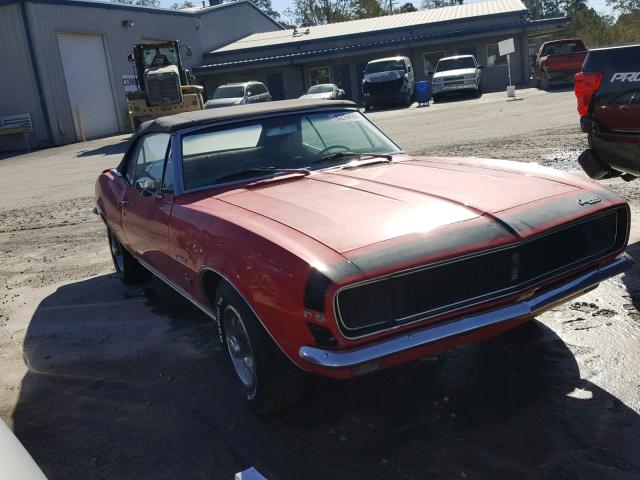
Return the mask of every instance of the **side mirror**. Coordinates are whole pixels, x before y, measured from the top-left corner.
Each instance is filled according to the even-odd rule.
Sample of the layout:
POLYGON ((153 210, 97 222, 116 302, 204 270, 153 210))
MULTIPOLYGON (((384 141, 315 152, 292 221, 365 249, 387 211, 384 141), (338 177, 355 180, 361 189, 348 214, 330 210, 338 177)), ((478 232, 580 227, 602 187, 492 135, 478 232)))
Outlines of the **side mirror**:
POLYGON ((413 71, 412 70, 412 66, 410 65, 408 65, 407 70, 409 72, 413 71))
POLYGON ((434 75, 435 72, 434 71, 430 71, 429 70, 428 75, 434 75))
POLYGON ((135 188, 138 193, 142 196, 146 196, 155 195, 157 186, 155 181, 149 177, 144 176, 136 180, 135 184, 135 188))
POLYGON ((485 67, 485 65, 478 65, 477 68, 480 69, 484 69, 485 67))
POLYGON ((136 62, 135 61, 135 57, 133 52, 130 52, 127 57, 129 62, 132 63, 136 62))
POLYGON ((185 49, 185 53, 187 57, 191 57, 193 53, 192 50, 192 48, 188 45, 186 45, 185 49))

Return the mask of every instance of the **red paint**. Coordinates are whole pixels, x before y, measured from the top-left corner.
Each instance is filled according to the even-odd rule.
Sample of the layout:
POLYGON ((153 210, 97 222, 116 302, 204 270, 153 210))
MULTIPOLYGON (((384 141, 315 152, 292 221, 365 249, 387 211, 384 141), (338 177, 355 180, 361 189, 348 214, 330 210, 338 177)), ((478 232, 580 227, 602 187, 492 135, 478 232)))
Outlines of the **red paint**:
MULTIPOLYGON (((293 175, 176 196, 142 197, 132 191, 124 178, 105 171, 96 183, 97 204, 106 222, 134 255, 145 260, 199 303, 209 305, 200 283, 200 273, 211 267, 233 284, 249 303, 278 345, 301 368, 337 378, 352 376, 357 372, 327 370, 302 362, 297 353, 301 346, 316 345, 306 324, 303 301, 306 283, 311 270, 342 265, 359 254, 401 245, 418 237, 433 238, 449 235, 468 223, 487 224, 570 201, 578 195, 588 196, 603 191, 599 185, 536 165, 492 160, 460 158, 414 158, 399 154, 393 163, 350 169, 333 168, 313 172, 305 177, 293 175), (130 200, 128 206, 117 206, 120 199, 130 200)), ((392 332, 380 332, 365 338, 350 340, 343 337, 338 330, 332 307, 333 296, 340 287, 372 277, 487 248, 514 242, 600 210, 626 204, 608 191, 599 204, 586 206, 578 212, 542 225, 533 225, 519 234, 497 239, 491 244, 470 244, 458 250, 445 249, 429 257, 416 257, 380 271, 360 271, 352 267, 354 274, 331 285, 325 298, 325 325, 338 340, 338 349, 348 349, 450 318, 451 314, 399 327, 392 332)), ((386 368, 447 348, 494 335, 527 319, 517 320, 404 354, 386 358, 379 366, 386 368)), ((492 308, 516 300, 522 293, 460 311, 456 315, 492 308)))

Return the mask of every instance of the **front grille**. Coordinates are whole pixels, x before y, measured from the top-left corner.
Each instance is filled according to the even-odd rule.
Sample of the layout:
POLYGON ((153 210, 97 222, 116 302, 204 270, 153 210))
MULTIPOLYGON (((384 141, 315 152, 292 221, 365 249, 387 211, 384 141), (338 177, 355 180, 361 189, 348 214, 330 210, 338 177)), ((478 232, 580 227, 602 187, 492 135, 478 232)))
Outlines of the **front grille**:
POLYGON ((463 85, 465 82, 465 78, 460 76, 456 76, 458 77, 444 77, 443 81, 446 86, 448 86, 463 85))
POLYGON ((627 222, 627 210, 618 209, 573 225, 516 245, 421 269, 389 276, 382 279, 346 288, 340 291, 336 299, 338 319, 347 337, 360 336, 404 323, 483 301, 499 294, 505 294, 528 286, 545 277, 551 276, 621 250, 626 240, 627 222))
POLYGON ((146 85, 148 97, 148 102, 150 106, 173 105, 181 103, 182 99, 180 80, 178 75, 171 73, 149 75, 146 80, 146 85))
POLYGON ((373 95, 388 94, 392 94, 400 92, 402 88, 404 80, 403 78, 382 82, 364 82, 363 87, 364 93, 369 93, 373 95))

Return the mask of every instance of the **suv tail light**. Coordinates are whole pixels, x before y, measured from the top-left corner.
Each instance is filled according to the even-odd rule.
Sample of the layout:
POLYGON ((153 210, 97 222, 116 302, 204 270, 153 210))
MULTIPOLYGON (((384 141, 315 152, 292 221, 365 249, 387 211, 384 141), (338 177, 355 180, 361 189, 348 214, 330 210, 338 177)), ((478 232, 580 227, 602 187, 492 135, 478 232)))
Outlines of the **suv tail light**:
POLYGON ((575 93, 578 105, 577 109, 580 116, 583 117, 587 115, 593 94, 598 90, 601 84, 603 76, 603 72, 578 72, 575 76, 575 93))

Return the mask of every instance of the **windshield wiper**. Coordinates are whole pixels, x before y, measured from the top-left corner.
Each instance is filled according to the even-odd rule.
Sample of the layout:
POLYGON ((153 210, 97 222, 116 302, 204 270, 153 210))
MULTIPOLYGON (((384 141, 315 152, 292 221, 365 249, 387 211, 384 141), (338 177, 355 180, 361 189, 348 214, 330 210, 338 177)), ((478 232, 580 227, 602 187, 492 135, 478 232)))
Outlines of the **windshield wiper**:
POLYGON ((236 177, 240 177, 256 173, 300 173, 306 176, 310 174, 310 170, 303 168, 289 168, 267 167, 257 167, 239 171, 226 175, 219 177, 213 181, 217 183, 223 180, 228 180, 236 177))
POLYGON ((340 151, 333 154, 327 155, 313 161, 312 164, 327 163, 341 160, 345 158, 352 157, 366 157, 381 158, 391 162, 393 158, 392 154, 369 153, 363 152, 340 151))

